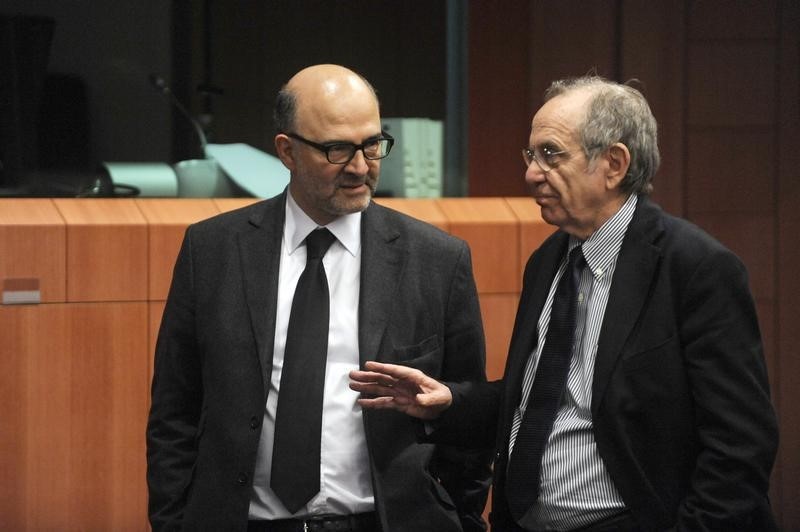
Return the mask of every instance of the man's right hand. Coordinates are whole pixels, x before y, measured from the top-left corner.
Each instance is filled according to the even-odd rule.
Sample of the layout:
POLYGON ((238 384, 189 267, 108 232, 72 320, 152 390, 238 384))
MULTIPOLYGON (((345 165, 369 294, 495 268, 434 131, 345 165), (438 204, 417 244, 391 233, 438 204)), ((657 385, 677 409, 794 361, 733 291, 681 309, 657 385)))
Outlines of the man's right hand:
POLYGON ((355 370, 350 372, 350 388, 362 394, 358 402, 363 408, 380 409, 393 409, 423 420, 435 419, 452 404, 452 395, 448 387, 416 369, 394 364, 385 364, 372 361, 365 363, 365 370, 355 370))

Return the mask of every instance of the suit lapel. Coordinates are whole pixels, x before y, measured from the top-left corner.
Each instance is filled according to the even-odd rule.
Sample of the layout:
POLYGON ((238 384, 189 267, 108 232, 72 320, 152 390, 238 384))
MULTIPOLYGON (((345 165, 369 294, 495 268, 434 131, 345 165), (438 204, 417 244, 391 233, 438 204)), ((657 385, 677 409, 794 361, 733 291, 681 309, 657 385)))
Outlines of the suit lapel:
POLYGON ((601 330, 598 341, 598 348, 595 363, 592 397, 592 415, 596 416, 613 370, 650 294, 651 285, 659 264, 660 250, 653 243, 662 230, 657 208, 641 196, 636 212, 623 241, 617 263, 601 330))
POLYGON ((379 357, 379 348, 387 323, 406 258, 406 250, 408 245, 397 230, 387 223, 385 212, 381 206, 372 203, 362 214, 361 273, 359 304, 359 353, 361 364, 368 360, 374 360, 379 357))
POLYGON ((238 240, 242 269, 243 287, 250 316, 250 325, 255 337, 259 360, 261 365, 265 399, 268 390, 272 364, 276 315, 281 242, 285 216, 285 193, 266 201, 261 209, 255 210, 248 221, 250 226, 238 235, 238 240))

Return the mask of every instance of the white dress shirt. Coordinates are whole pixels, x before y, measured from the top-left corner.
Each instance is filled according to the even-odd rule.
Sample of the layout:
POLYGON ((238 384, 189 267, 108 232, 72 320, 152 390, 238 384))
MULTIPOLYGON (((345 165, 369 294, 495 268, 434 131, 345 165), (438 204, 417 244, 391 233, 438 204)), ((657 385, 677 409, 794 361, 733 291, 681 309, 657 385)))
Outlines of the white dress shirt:
MULTIPOLYGON (((366 440, 361 409, 356 402, 359 394, 349 389, 349 371, 359 368, 358 329, 358 306, 360 286, 361 251, 361 212, 340 217, 326 226, 336 238, 323 259, 330 292, 330 316, 322 424, 320 491, 307 505, 294 515, 302 516, 320 514, 347 514, 373 511, 374 501, 366 440)), ((268 520, 288 518, 292 516, 269 487, 275 421, 289 317, 296 285, 306 263, 306 248, 303 239, 318 226, 297 205, 291 195, 287 193, 286 219, 282 238, 273 362, 269 392, 264 415, 249 513, 251 519, 268 520)))

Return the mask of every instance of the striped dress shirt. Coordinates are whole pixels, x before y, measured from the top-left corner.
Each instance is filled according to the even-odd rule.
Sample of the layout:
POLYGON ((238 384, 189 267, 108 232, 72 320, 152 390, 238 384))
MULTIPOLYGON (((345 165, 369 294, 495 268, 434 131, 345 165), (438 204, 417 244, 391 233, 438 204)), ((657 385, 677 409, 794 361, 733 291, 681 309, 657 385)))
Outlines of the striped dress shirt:
POLYGON ((637 201, 636 195, 631 195, 617 213, 607 221, 583 243, 571 236, 568 248, 554 279, 538 322, 538 343, 525 368, 521 401, 515 412, 510 438, 509 454, 513 452, 513 446, 531 391, 537 365, 547 333, 555 290, 566 267, 568 252, 578 245, 582 245, 587 264, 582 273, 579 285, 575 340, 565 392, 542 458, 539 498, 519 523, 527 528, 561 530, 570 530, 587 525, 620 512, 625 506, 597 450, 591 417, 592 383, 599 336, 607 304, 616 263, 624 236, 633 215, 637 201))

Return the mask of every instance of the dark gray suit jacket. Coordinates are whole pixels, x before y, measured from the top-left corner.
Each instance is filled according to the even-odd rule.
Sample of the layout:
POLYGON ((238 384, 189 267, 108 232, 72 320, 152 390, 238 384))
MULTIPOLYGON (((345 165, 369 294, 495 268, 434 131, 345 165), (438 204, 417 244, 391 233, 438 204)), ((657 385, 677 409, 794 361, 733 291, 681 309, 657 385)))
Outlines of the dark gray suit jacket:
MULTIPOLYGON (((257 451, 272 362, 280 252, 285 213, 285 194, 190 226, 179 254, 157 342, 151 408, 147 431, 149 511, 153 529, 245 530, 257 451)), ((409 365, 445 381, 485 381, 484 338, 469 249, 465 243, 429 225, 373 203, 362 214, 362 258, 359 321, 359 358, 409 365)), ((384 531, 461 531, 459 512, 479 517, 488 487, 488 461, 465 462, 451 449, 417 441, 418 421, 393 411, 364 412, 376 508, 384 531)))
MULTIPOLYGON (((692 224, 666 214, 644 197, 640 198, 619 255, 597 349, 592 388, 592 415, 597 448, 623 499, 645 530, 769 530, 775 527, 767 496, 769 479, 777 447, 777 423, 770 396, 758 324, 744 266, 730 251, 692 224)), ((461 440, 495 426, 497 451, 491 519, 493 532, 518 530, 507 510, 504 492, 508 442, 514 407, 519 403, 525 363, 537 342, 537 323, 550 286, 566 248, 569 235, 558 230, 531 256, 525 271, 521 296, 503 381, 487 385, 454 385, 454 405, 440 422, 439 440, 461 440)))

